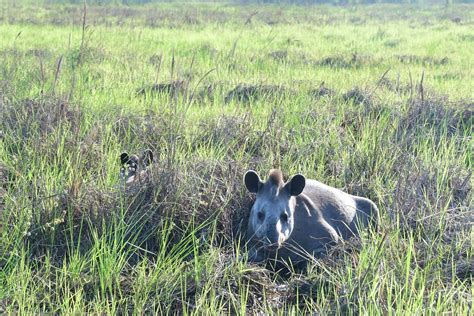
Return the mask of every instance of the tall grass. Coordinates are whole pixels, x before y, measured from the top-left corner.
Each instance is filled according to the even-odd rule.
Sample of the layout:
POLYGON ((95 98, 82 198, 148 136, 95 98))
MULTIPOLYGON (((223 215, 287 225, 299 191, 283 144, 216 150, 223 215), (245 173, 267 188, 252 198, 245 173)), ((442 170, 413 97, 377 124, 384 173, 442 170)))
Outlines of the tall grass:
POLYGON ((88 7, 85 15, 83 6, 12 6, 2 15, 0 53, 2 57, 0 85, 0 310, 5 313, 115 313, 243 314, 247 313, 426 314, 469 314, 472 310, 472 98, 472 11, 468 5, 445 8, 418 8, 406 13, 403 6, 377 6, 366 8, 292 7, 242 7, 211 4, 195 5, 166 4, 141 7, 88 7), (288 176, 297 172, 375 201, 382 212, 377 230, 366 231, 360 240, 349 240, 332 250, 326 259, 314 260, 305 272, 277 273, 267 267, 248 263, 243 235, 252 199, 240 182, 248 167, 264 173, 272 167, 280 167, 288 176), (122 151, 139 152, 146 148, 154 149, 156 161, 143 185, 123 191, 119 175, 119 156, 122 151))

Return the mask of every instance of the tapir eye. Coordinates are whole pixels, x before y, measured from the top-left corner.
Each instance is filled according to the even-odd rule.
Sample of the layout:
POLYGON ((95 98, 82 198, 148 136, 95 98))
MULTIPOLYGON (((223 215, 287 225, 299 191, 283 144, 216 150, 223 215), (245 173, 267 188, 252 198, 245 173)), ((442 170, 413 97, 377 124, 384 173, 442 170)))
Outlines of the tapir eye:
POLYGON ((262 221, 264 220, 265 216, 264 212, 261 211, 260 210, 257 214, 258 219, 261 221, 262 221))
POLYGON ((282 213, 280 216, 280 220, 283 222, 287 222, 288 220, 288 215, 286 213, 282 213))

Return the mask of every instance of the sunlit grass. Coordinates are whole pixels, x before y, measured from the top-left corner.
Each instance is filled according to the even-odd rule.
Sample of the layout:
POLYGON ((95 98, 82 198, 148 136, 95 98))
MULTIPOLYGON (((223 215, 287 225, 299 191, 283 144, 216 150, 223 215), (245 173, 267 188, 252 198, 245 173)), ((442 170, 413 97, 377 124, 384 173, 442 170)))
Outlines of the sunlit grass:
POLYGON ((32 314, 45 313, 154 313, 204 314, 287 313, 395 314, 439 313, 468 314, 472 306, 472 201, 472 55, 470 51, 473 35, 471 6, 455 6, 448 8, 412 8, 389 6, 352 8, 306 7, 245 6, 241 7, 206 4, 190 6, 194 11, 176 3, 132 8, 130 12, 108 7, 88 7, 85 33, 80 27, 82 7, 70 6, 71 12, 30 6, 6 7, 0 27, 0 112, 0 312, 32 314), (246 262, 245 244, 236 237, 245 230, 243 218, 251 200, 240 181, 247 167, 263 173, 278 166, 289 176, 298 172, 344 190, 373 199, 382 211, 377 230, 365 232, 360 244, 352 240, 323 260, 315 260, 306 271, 283 275, 246 262), (157 155, 152 188, 131 195, 120 191, 119 156, 122 151, 138 152, 151 147, 157 155), (165 84, 183 81, 183 90, 151 92, 153 84, 165 84), (239 85, 255 88, 249 95, 227 96, 239 85), (314 91, 322 86, 333 92, 325 96, 314 96, 314 91), (364 100, 346 96, 356 86, 364 100), (449 20, 450 13, 462 16, 462 24, 449 20), (253 11, 260 12, 245 23, 253 11))

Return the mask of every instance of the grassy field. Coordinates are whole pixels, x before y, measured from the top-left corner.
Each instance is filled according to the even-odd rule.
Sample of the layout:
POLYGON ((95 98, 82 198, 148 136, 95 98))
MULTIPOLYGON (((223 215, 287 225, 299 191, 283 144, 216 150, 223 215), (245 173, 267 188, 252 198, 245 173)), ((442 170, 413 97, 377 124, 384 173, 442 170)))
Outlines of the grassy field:
POLYGON ((256 313, 381 314, 439 314, 466 315, 472 313, 474 220, 472 190, 474 83, 474 5, 439 7, 380 5, 352 7, 308 6, 243 6, 224 4, 160 4, 141 6, 102 6, 30 5, 9 2, 0 4, 0 313, 89 313, 252 314, 256 313), (355 194, 371 198, 382 211, 378 230, 369 231, 359 240, 350 240, 334 249, 326 259, 314 261, 307 270, 284 275, 247 262, 241 234, 245 231, 246 219, 253 198, 242 185, 242 174, 251 167, 265 175, 271 167, 281 168, 287 177, 297 172, 355 194), (119 154, 123 151, 137 153, 151 147, 157 157, 149 180, 141 187, 121 191, 119 154))

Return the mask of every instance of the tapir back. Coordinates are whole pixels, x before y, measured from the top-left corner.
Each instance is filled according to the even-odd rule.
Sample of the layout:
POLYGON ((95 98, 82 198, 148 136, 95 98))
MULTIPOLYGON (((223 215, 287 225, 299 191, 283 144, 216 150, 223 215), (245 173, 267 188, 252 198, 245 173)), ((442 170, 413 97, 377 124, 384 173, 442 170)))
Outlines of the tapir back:
POLYGON ((324 256, 328 248, 339 242, 341 238, 344 239, 359 235, 359 229, 367 226, 372 219, 376 218, 378 210, 374 203, 367 199, 351 195, 335 188, 326 185, 315 180, 307 179, 306 185, 302 193, 296 197, 296 204, 294 218, 295 222, 293 231, 285 246, 278 251, 277 255, 278 259, 289 259, 293 262, 302 261, 310 255, 317 257, 324 256))

